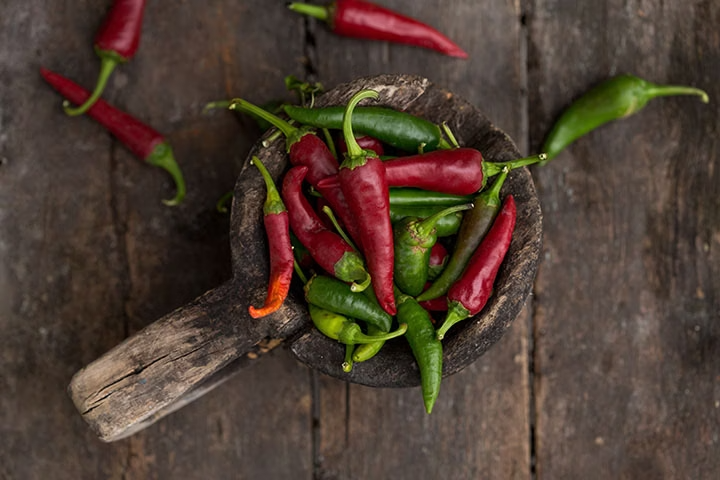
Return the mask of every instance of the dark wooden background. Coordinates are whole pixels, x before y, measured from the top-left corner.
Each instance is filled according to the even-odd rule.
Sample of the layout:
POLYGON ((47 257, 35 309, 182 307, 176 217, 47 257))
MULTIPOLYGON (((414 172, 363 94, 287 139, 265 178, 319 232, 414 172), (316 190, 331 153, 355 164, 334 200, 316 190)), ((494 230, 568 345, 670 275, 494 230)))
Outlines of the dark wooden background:
POLYGON ((414 48, 336 38, 314 21, 306 21, 286 10, 284 0, 149 1, 138 57, 114 73, 105 97, 166 133, 187 176, 189 193, 183 206, 168 209, 159 201, 174 194, 168 177, 138 161, 89 118, 65 118, 57 95, 40 80, 41 64, 91 87, 99 67, 91 42, 110 1, 3 0, 0 23, 0 479, 208 479, 235 478, 300 479, 716 478, 720 469, 720 160, 720 4, 715 0, 498 1, 382 0, 383 4, 423 20, 446 32, 471 54, 468 62, 414 48), (433 415, 425 415, 418 390, 371 389, 316 375, 281 348, 197 401, 128 439, 105 445, 93 436, 64 392, 72 374, 128 336, 230 277, 228 218, 214 211, 215 200, 233 186, 240 163, 259 133, 253 123, 224 112, 201 115, 205 102, 239 95, 259 103, 279 98, 291 99, 281 80, 289 73, 331 86, 364 74, 418 73, 470 100, 513 137, 523 153, 535 153, 555 116, 574 98, 605 77, 627 71, 657 82, 690 84, 709 91, 709 106, 693 98, 659 98, 638 115, 593 132, 545 167, 533 169, 545 216, 543 258, 528 307, 500 342, 476 363, 445 381, 433 415))

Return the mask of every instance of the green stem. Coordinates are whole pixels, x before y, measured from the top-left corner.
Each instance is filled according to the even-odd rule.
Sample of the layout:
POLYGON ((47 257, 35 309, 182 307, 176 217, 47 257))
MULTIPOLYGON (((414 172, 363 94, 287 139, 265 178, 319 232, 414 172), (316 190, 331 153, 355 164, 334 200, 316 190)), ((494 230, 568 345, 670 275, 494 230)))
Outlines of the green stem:
POLYGON ((543 162, 547 159, 547 155, 543 153, 540 154, 506 162, 483 162, 483 169, 484 177, 490 177, 496 175, 501 172, 506 168, 510 169, 510 170, 543 162))
POLYGON ((176 188, 176 193, 175 197, 169 200, 163 200, 164 205, 173 206, 180 204, 184 198, 186 193, 186 187, 182 172, 174 157, 171 147, 168 143, 162 142, 155 147, 150 155, 145 159, 147 163, 165 170, 170 174, 174 181, 176 188))
POLYGON ((227 100, 217 100, 219 101, 208 102, 204 107, 202 111, 203 115, 211 110, 220 108, 227 109, 231 106, 231 101, 227 100))
POLYGON ((442 340, 448 331, 452 326, 460 321, 467 319, 470 315, 469 311, 462 306, 459 302, 455 301, 450 303, 447 315, 444 322, 436 332, 436 336, 438 340, 442 340))
POLYGON ((709 103, 709 97, 707 93, 700 89, 686 86, 670 85, 656 85, 654 84, 644 92, 647 98, 652 98, 664 96, 691 95, 699 96, 703 103, 709 103))
POLYGON ((329 129, 327 128, 322 128, 323 134, 325 138, 325 140, 329 150, 336 159, 338 158, 336 146, 332 136, 329 129))
POLYGON ((355 344, 347 344, 345 347, 345 356, 344 361, 342 364, 342 370, 346 373, 351 372, 353 367, 353 353, 355 348, 355 344))
POLYGON ((332 210, 328 205, 324 205, 322 210, 328 217, 340 236, 356 251, 358 251, 357 247, 353 243, 352 241, 347 235, 340 225, 332 210))
POLYGON ((439 211, 426 218, 417 224, 416 229, 419 237, 424 238, 430 235, 435 228, 438 221, 439 221, 446 216, 456 212, 470 209, 475 206, 471 203, 453 206, 439 211))
POLYGON ((227 192, 220 197, 216 203, 216 210, 220 213, 228 213, 227 203, 233 198, 234 194, 232 190, 227 192))
POLYGON ((295 272, 298 276, 302 282, 303 284, 307 284, 308 282, 307 278, 302 270, 302 269, 297 261, 298 260, 294 260, 294 268, 295 272))
POLYGON ((373 90, 361 90, 351 97, 344 111, 342 129, 344 138, 347 148, 348 167, 352 169, 365 163, 366 152, 360 147, 355 138, 352 128, 352 112, 359 102, 367 98, 378 98, 379 94, 373 90))
POLYGON ((238 98, 236 98, 230 101, 229 109, 244 112, 255 116, 268 122, 277 128, 287 137, 288 146, 295 142, 300 130, 286 121, 275 115, 245 100, 238 98))
POLYGON ((81 105, 74 108, 70 107, 70 102, 66 100, 63 103, 63 107, 66 114, 70 116, 77 116, 82 114, 89 110, 102 95, 108 80, 115 67, 125 59, 112 52, 98 52, 101 59, 101 66, 99 76, 94 90, 86 101, 81 105))
POLYGON ((288 4, 288 8, 293 11, 302 14, 315 18, 322 21, 329 22, 329 11, 327 7, 298 2, 293 2, 288 4))
POLYGON ((269 172, 257 156, 253 156, 250 163, 256 166, 260 172, 264 180, 267 191, 266 200, 263 207, 264 215, 277 214, 286 211, 286 209, 282 200, 279 192, 269 172))
POLYGON ((460 146, 457 140, 452 131, 449 127, 446 122, 443 122, 441 126, 442 126, 442 129, 449 140, 451 145, 456 148, 459 148, 460 146))

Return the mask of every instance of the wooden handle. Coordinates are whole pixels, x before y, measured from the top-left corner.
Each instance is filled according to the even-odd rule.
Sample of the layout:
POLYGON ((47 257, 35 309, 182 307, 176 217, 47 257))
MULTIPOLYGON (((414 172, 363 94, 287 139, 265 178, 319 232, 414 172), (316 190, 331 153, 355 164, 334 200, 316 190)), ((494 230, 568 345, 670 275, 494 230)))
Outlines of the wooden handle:
POLYGON ((237 301, 237 287, 231 282, 208 292, 191 303, 167 315, 126 340, 75 374, 68 388, 70 397, 83 417, 102 440, 109 442, 123 438, 144 428, 202 395, 229 378, 234 373, 280 342, 272 341, 262 344, 262 339, 271 338, 273 329, 270 321, 251 319, 247 313, 247 305, 237 301))

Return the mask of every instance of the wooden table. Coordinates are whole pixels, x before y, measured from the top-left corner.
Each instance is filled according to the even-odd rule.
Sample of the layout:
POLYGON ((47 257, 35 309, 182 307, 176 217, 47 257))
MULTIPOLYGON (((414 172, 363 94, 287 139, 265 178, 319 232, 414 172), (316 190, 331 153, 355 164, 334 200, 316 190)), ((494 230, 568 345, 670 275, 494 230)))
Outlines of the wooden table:
POLYGON ((159 201, 174 194, 167 176, 135 159, 90 118, 65 118, 57 95, 42 82, 37 69, 44 65, 90 87, 99 67, 90 44, 110 2, 51 2, 12 0, 4 4, 0 32, 0 415, 0 475, 1 479, 194 478, 434 479, 521 478, 715 478, 720 470, 720 113, 720 3, 711 1, 546 1, 508 2, 383 0, 383 4, 423 20, 446 32, 471 54, 466 62, 416 48, 336 38, 321 25, 288 12, 282 1, 149 2, 138 56, 114 74, 104 97, 166 133, 186 174, 189 192, 185 204, 169 209, 159 201), (545 217, 543 255, 533 292, 521 317, 491 351, 462 372, 445 379, 439 401, 430 417, 424 413, 418 389, 375 389, 349 384, 311 372, 281 348, 193 403, 127 439, 103 444, 88 428, 65 392, 72 374, 126 338, 230 277, 229 218, 215 211, 215 201, 233 186, 239 167, 259 133, 252 121, 223 112, 201 115, 205 102, 239 95, 257 103, 291 98, 281 79, 290 74, 332 86, 362 75, 397 72, 424 75, 477 105, 527 153, 535 152, 560 110, 593 84, 624 71, 658 82, 695 85, 709 92, 711 104, 681 97, 654 100, 638 115, 606 126, 579 141, 547 166, 533 169, 545 217))

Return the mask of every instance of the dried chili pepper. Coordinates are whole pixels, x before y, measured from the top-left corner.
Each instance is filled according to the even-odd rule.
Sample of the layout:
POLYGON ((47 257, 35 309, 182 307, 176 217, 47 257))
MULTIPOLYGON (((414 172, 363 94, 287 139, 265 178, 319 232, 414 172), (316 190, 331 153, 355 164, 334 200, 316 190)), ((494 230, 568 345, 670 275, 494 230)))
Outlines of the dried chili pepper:
MULTIPOLYGON (((163 201, 168 205, 177 205, 182 201, 185 195, 185 182, 181 171, 175 159, 170 145, 160 133, 127 113, 120 110, 99 98, 87 111, 88 115, 102 125, 131 151, 134 155, 152 165, 166 170, 173 178, 176 188, 175 198, 163 201)), ((42 67, 40 71, 44 79, 56 90, 62 95, 74 103, 81 103, 89 97, 90 93, 67 78, 42 67)))
POLYGON ((479 313, 486 304, 492 293, 495 279, 510 245, 516 221, 516 207, 513 195, 508 195, 505 199, 501 209, 494 221, 492 227, 473 254, 461 277, 454 283, 447 293, 448 305, 448 311, 445 320, 437 332, 437 339, 442 340, 449 329, 456 323, 479 313))
POLYGON ((379 305, 363 292, 353 292, 348 284, 327 275, 315 275, 304 285, 305 297, 307 302, 330 311, 344 315, 376 326, 385 332, 390 331, 393 317, 386 312, 379 305))
POLYGON ((611 121, 627 117, 639 111, 653 98, 664 96, 687 95, 698 95, 703 103, 708 103, 709 99, 707 93, 702 90, 692 87, 676 85, 658 85, 632 75, 618 75, 603 82, 589 90, 571 104, 560 116, 545 139, 542 151, 546 153, 548 157, 544 164, 556 157, 563 149, 582 136, 599 127, 611 121))
POLYGON ((435 226, 439 219, 455 212, 472 208, 473 204, 466 204, 446 208, 424 219, 419 217, 407 217, 393 226, 394 238, 394 282, 403 293, 413 296, 419 295, 423 290, 428 279, 429 259, 431 249, 438 239, 435 226))
POLYGON ((436 332, 428 312, 411 297, 398 292, 397 302, 398 306, 397 318, 399 322, 407 324, 407 329, 405 336, 409 344, 420 371, 422 395, 426 412, 430 414, 439 394, 442 377, 443 359, 443 351, 442 344, 436 336, 436 332))
POLYGON ((517 168, 534 164, 546 159, 544 155, 538 155, 506 162, 486 162, 478 150, 471 148, 454 148, 456 149, 437 151, 416 155, 396 158, 385 162, 386 176, 389 187, 411 187, 426 190, 457 195, 468 195, 480 191, 488 178, 498 174, 504 168, 517 168))
POLYGON ((353 283, 352 290, 357 291, 363 291, 370 283, 370 276, 366 270, 362 258, 340 235, 328 229, 312 208, 302 191, 302 183, 308 170, 308 166, 297 166, 292 168, 285 174, 282 185, 282 197, 287 207, 291 230, 308 250, 317 264, 340 280, 353 283))
POLYGON ((479 194, 473 201, 475 207, 464 215, 457 237, 453 251, 448 262, 440 276, 436 278, 431 287, 427 289, 417 297, 420 302, 444 296, 455 281, 459 278, 473 254, 484 237, 490 229, 497 214, 501 207, 500 191, 508 174, 507 168, 498 177, 489 189, 479 194))
POLYGON ((290 237, 288 213, 270 174, 256 155, 251 161, 261 173, 267 189, 266 199, 263 208, 263 220, 269 245, 270 271, 270 279, 267 294, 264 305, 258 309, 252 306, 248 308, 249 314, 254 318, 259 318, 270 314, 278 310, 281 306, 288 294, 292 278, 294 266, 294 256, 290 237))
MULTIPOLYGON (((407 217, 413 217, 426 218, 442 210, 445 207, 425 206, 396 206, 391 203, 390 210, 391 223, 395 224, 403 219, 407 217)), ((445 237, 456 234, 458 232, 463 216, 462 211, 458 211, 440 218, 436 225, 436 233, 438 237, 445 237)))
POLYGON ((337 0, 326 6, 313 5, 293 2, 288 5, 291 10, 327 22, 333 32, 338 35, 356 38, 386 41, 416 46, 434 50, 449 56, 461 58, 467 58, 467 53, 439 31, 419 21, 391 10, 363 0, 337 0))
POLYGON ((71 116, 82 115, 101 97, 108 80, 111 74, 117 65, 129 61, 135 54, 139 46, 143 18, 146 0, 115 0, 103 23, 95 36, 94 49, 101 60, 100 73, 95 87, 91 95, 83 102, 73 102, 82 104, 75 108, 71 108, 68 101, 64 101, 64 111, 71 116))
POLYGON ((394 315, 396 311, 393 290, 393 273, 394 255, 392 226, 390 221, 388 188, 385 179, 385 168, 382 161, 373 152, 361 149, 355 140, 351 125, 352 113, 358 102, 366 98, 377 98, 378 93, 372 90, 361 90, 352 97, 347 104, 343 126, 343 133, 348 150, 337 174, 341 189, 358 227, 361 245, 372 280, 373 289, 380 305, 389 315, 394 315))
MULTIPOLYGON (((439 126, 423 118, 387 107, 371 106, 359 106, 353 111, 352 122, 353 132, 368 135, 386 144, 407 152, 427 152, 438 149, 447 149, 452 147, 443 137, 443 132, 439 126)), ((290 105, 286 105, 284 109, 286 114, 292 119, 300 124, 319 128, 342 129, 345 106, 333 106, 317 108, 307 108, 290 105)))

